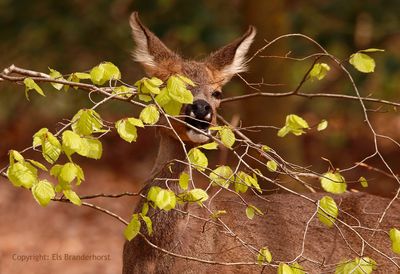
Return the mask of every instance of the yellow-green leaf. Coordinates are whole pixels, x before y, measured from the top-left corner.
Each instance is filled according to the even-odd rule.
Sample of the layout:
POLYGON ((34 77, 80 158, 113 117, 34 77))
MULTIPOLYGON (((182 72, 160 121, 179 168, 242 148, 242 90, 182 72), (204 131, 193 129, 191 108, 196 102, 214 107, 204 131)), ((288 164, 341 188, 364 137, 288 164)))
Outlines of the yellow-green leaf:
POLYGON ((246 209, 246 215, 248 219, 252 220, 254 218, 255 212, 254 213, 254 208, 250 206, 249 205, 246 209))
POLYGON ((129 241, 133 239, 139 234, 140 230, 141 224, 138 217, 138 214, 134 214, 131 220, 127 226, 124 231, 124 234, 125 238, 129 241))
POLYGON ((266 165, 269 171, 274 172, 276 171, 278 166, 276 162, 273 160, 269 160, 266 165))
POLYGON ((153 232, 152 223, 151 219, 147 216, 141 215, 141 217, 143 220, 145 222, 148 233, 148 235, 152 235, 153 232))
POLYGON ((277 273, 280 274, 293 274, 292 268, 288 265, 284 263, 280 263, 278 267, 277 273))
POLYGON ((377 266, 376 262, 372 259, 368 257, 364 257, 360 258, 356 258, 353 260, 339 264, 335 270, 335 274, 350 274, 348 273, 357 274, 371 274, 375 269, 376 271, 377 266))
POLYGON ((327 172, 320 177, 321 185, 324 190, 328 192, 336 194, 340 194, 345 192, 347 188, 347 185, 343 176, 338 172, 327 172))
POLYGON ((212 171, 210 174, 209 178, 210 178, 213 185, 217 185, 222 187, 227 188, 229 187, 230 183, 234 181, 234 178, 232 169, 228 166, 220 166, 212 171))
MULTIPOLYGON (((65 80, 62 75, 61 73, 56 70, 49 68, 50 72, 49 74, 52 79, 61 80, 65 80)), ((55 83, 51 82, 51 84, 55 89, 60 90, 62 89, 63 85, 64 84, 59 83, 55 83)))
POLYGON ((336 203, 333 198, 332 198, 328 196, 325 196, 319 200, 319 207, 317 213, 318 219, 323 223, 329 227, 332 227, 338 215, 338 209, 336 203))
POLYGON ((188 185, 190 177, 188 173, 184 172, 183 171, 180 175, 179 180, 179 185, 181 189, 186 190, 188 189, 188 185))
POLYGON ((119 70, 115 65, 110 62, 104 62, 93 68, 90 72, 91 79, 94 84, 102 85, 106 82, 112 79, 121 79, 121 74, 119 70))
POLYGON ((192 202, 196 202, 201 205, 203 202, 207 200, 209 196, 208 196, 207 192, 202 189, 198 188, 194 188, 196 189, 193 189, 188 192, 186 197, 187 201, 192 202))
POLYGON ((82 109, 77 112, 72 119, 72 123, 71 126, 72 130, 79 135, 85 135, 83 136, 91 135, 92 133, 101 131, 103 124, 102 120, 100 116, 95 110, 89 109, 82 109))
POLYGON ((126 119, 123 119, 116 122, 115 126, 120 137, 126 141, 130 143, 133 141, 136 141, 138 135, 137 134, 137 130, 136 126, 131 123, 126 119))
POLYGON ((400 230, 399 230, 395 228, 391 228, 389 233, 392 245, 392 249, 396 254, 400 254, 400 230))
POLYGON ((368 183, 366 179, 367 178, 361 177, 360 177, 358 181, 359 181, 362 187, 367 188, 368 187, 368 183))
POLYGON ((44 92, 43 91, 37 84, 33 79, 28 77, 29 78, 25 78, 23 82, 25 85, 25 93, 27 100, 28 98, 28 91, 30 90, 34 90, 39 94, 43 96, 45 96, 44 92))
POLYGON ((328 121, 324 119, 322 120, 321 120, 317 127, 317 129, 318 131, 322 131, 326 129, 328 125, 328 121))
POLYGON ((167 87, 169 96, 174 100, 182 104, 192 104, 193 102, 193 96, 192 94, 186 87, 187 84, 182 80, 182 78, 173 75, 168 78, 167 83, 167 87))
POLYGON ((257 262, 260 266, 261 265, 266 261, 269 263, 271 263, 272 259, 272 255, 268 248, 266 247, 262 247, 259 252, 257 256, 257 262))
POLYGON ((208 164, 208 160, 204 153, 200 151, 201 150, 197 148, 193 148, 189 151, 188 155, 189 161, 197 170, 203 171, 207 168, 208 164))
POLYGON ((159 112, 156 106, 154 105, 148 105, 142 110, 139 117, 145 124, 149 124, 151 125, 157 123, 157 122, 159 119, 159 112))
POLYGON ((223 127, 219 132, 219 134, 221 141, 226 147, 231 148, 234 144, 236 140, 235 136, 232 130, 228 127, 223 127))
POLYGON ((353 65, 358 71, 365 73, 369 73, 374 72, 375 66, 375 60, 368 55, 360 52, 356 52, 358 53, 355 53, 350 56, 349 63, 353 65))
POLYGON ((311 70, 309 74, 309 75, 311 79, 315 79, 322 80, 326 75, 330 69, 330 67, 328 64, 324 63, 316 63, 311 70))
POLYGON ((208 150, 214 150, 218 149, 218 144, 215 142, 210 142, 212 143, 208 143, 197 147, 202 148, 208 150))
POLYGON ((100 159, 102 155, 102 145, 101 141, 97 139, 81 138, 81 144, 79 150, 76 151, 79 155, 93 159, 100 159))
POLYGON ((33 185, 31 190, 33 195, 35 199, 40 205, 44 207, 48 205, 51 200, 55 197, 55 192, 53 186, 49 181, 45 180, 41 180, 36 184, 33 185))
POLYGON ((294 263, 290 266, 292 270, 293 274, 306 274, 306 271, 305 273, 304 268, 298 263, 296 262, 294 263))
POLYGON ((78 206, 80 206, 82 203, 80 198, 74 191, 70 190, 63 190, 63 193, 67 198, 70 202, 78 206))
POLYGON ((23 187, 28 189, 32 187, 38 181, 37 174, 37 169, 33 167, 30 163, 23 161, 25 162, 18 162, 11 165, 9 167, 7 171, 7 175, 9 180, 11 181, 14 186, 18 187, 23 186, 23 187))
POLYGON ((305 133, 304 129, 309 129, 309 125, 308 124, 303 118, 299 116, 294 114, 291 114, 286 116, 285 126, 280 129, 277 134, 279 137, 283 137, 289 133, 291 133, 295 135, 295 136, 299 136, 305 133))

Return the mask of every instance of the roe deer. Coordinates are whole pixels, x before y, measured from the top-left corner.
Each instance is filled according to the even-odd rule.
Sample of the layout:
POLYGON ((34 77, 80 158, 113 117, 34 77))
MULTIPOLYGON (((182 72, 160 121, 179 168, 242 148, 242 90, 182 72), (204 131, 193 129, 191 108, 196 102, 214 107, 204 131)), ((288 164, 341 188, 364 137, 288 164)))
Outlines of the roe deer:
MULTIPOLYGON (((214 199, 211 206, 213 210, 226 210, 227 214, 220 217, 224 224, 210 220, 210 212, 196 204, 181 206, 179 210, 161 211, 150 208, 150 214, 153 224, 153 235, 148 237, 144 228, 143 233, 149 241, 160 248, 153 248, 144 238, 139 236, 125 243, 123 254, 123 273, 261 273, 276 273, 276 264, 298 260, 308 273, 334 272, 334 263, 368 255, 378 263, 378 273, 395 273, 399 268, 379 253, 391 254, 389 237, 384 233, 378 232, 371 241, 371 231, 358 229, 359 224, 373 227, 377 221, 376 212, 381 212, 388 203, 388 199, 360 193, 349 193, 336 197, 336 201, 347 214, 343 214, 339 217, 355 227, 327 228, 315 219, 316 204, 295 195, 285 194, 276 194, 265 196, 266 200, 250 195, 245 196, 248 203, 256 206, 266 214, 250 220, 246 217, 243 206, 237 196, 226 193, 214 199), (257 250, 266 245, 273 255, 272 266, 263 267, 256 264, 257 250), (378 252, 368 245, 362 244, 361 237, 371 242, 378 252), (182 255, 180 258, 163 251, 182 255), (201 259, 194 261, 192 257, 201 259)), ((194 98, 193 104, 184 106, 183 111, 188 117, 185 121, 195 127, 206 132, 211 124, 216 123, 216 112, 220 102, 221 88, 237 73, 246 71, 246 55, 257 31, 252 27, 241 37, 212 54, 201 62, 185 60, 169 49, 147 28, 140 21, 137 13, 132 13, 130 20, 133 37, 137 46, 134 55, 135 60, 142 64, 147 74, 165 80, 171 75, 180 74, 192 79, 197 85, 190 88, 194 98)), ((152 173, 152 178, 177 178, 187 165, 175 163, 170 171, 165 165, 174 160, 185 161, 186 157, 180 141, 173 133, 161 127, 160 142, 158 155, 152 173)), ((207 141, 209 137, 177 123, 174 127, 185 144, 187 149, 207 141)), ((400 207, 396 201, 392 206, 380 227, 387 229, 400 223, 398 214, 400 207)), ((143 191, 144 196, 152 185, 166 188, 166 182, 161 180, 149 180, 143 191)), ((321 198, 323 194, 306 194, 315 201, 321 198)), ((178 193, 177 184, 169 182, 168 187, 178 193)), ((135 212, 140 212, 145 201, 141 199, 135 212)))

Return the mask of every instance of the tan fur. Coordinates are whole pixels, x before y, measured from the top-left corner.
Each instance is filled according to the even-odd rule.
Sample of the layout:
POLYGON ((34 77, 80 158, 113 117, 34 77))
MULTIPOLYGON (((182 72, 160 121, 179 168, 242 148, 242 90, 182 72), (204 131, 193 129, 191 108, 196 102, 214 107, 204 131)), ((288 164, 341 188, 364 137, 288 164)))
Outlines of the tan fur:
MULTIPOLYGON (((252 220, 247 219, 241 199, 227 192, 219 195, 210 206, 213 211, 226 209, 227 213, 221 218, 241 239, 258 248, 268 246, 273 255, 274 262, 293 260, 301 251, 305 225, 315 210, 315 205, 297 196, 281 194, 270 195, 265 197, 268 201, 249 195, 244 197, 248 203, 254 205, 266 214, 262 216, 257 216, 252 220)), ((170 50, 140 22, 137 13, 133 13, 130 21, 134 38, 137 46, 134 56, 137 61, 141 62, 149 76, 156 76, 165 81, 170 75, 178 73, 187 76, 197 84, 191 90, 195 99, 202 99, 208 101, 213 110, 213 121, 215 124, 219 101, 212 98, 212 92, 220 89, 235 74, 246 69, 245 55, 255 35, 255 30, 252 26, 243 36, 212 54, 203 61, 190 61, 184 60, 170 50)), ((241 244, 235 236, 228 233, 218 224, 197 219, 175 210, 166 212, 150 209, 148 215, 152 218, 154 231, 153 236, 147 236, 152 243, 173 253, 200 258, 205 260, 223 262, 255 262, 257 253, 241 244)), ((143 273, 260 273, 263 268, 257 265, 224 266, 197 262, 168 255, 149 246, 140 236, 125 244, 123 255, 123 274, 143 273)), ((356 257, 336 229, 327 229, 315 218, 310 224, 305 243, 304 257, 329 264, 356 257)), ((185 161, 186 157, 181 144, 171 130, 161 129, 159 152, 152 173, 152 178, 169 178, 176 179, 187 166, 173 161, 175 160, 185 161), (174 162, 172 166, 165 166, 174 162)), ((364 213, 382 211, 389 200, 366 194, 348 193, 336 198, 340 208, 357 217, 363 225, 373 226, 376 222, 376 215, 364 213)), ((378 273, 395 273, 396 269, 378 254, 367 247, 363 255, 372 257, 380 264, 378 273)), ((381 227, 386 229, 400 223, 399 214, 400 206, 397 202, 392 207, 381 227)), ((151 186, 168 187, 176 193, 180 191, 175 182, 150 179, 143 191, 144 196, 151 186)), ((196 204, 177 208, 208 220, 211 213, 196 204)), ((194 145, 188 137, 186 127, 180 123, 173 123, 174 128, 185 143, 187 151, 194 145)), ((387 235, 379 233, 374 244, 384 252, 390 255, 390 245, 387 235)), ((305 261, 301 263, 309 273, 319 273, 323 271, 333 272, 331 268, 326 269, 319 265, 305 261)), ((347 241, 355 250, 360 251, 360 241, 354 234, 342 228, 347 241)), ((347 222, 357 224, 349 215, 340 215, 347 222)), ((145 201, 143 198, 134 211, 139 213, 145 201)), ((320 199, 324 194, 307 194, 314 199, 320 199)), ((267 268, 263 273, 276 273, 276 269, 267 268)), ((360 231, 363 236, 368 237, 369 230, 360 231)), ((142 233, 147 235, 146 229, 141 229, 142 233)))

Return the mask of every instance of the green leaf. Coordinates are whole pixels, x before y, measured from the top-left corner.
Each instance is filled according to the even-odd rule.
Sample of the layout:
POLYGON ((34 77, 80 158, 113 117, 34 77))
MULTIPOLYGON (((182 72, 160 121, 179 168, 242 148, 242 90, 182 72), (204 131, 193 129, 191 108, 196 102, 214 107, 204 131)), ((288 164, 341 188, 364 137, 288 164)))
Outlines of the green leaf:
POLYGON ((179 185, 182 190, 187 190, 188 188, 189 178, 190 180, 189 174, 185 172, 183 172, 180 174, 179 181, 179 185))
POLYGON ((50 175, 55 177, 58 178, 61 172, 63 165, 61 165, 57 164, 53 166, 50 170, 50 175))
POLYGON ((354 260, 339 264, 335 270, 335 274, 350 274, 348 273, 357 274, 369 274, 373 272, 373 270, 376 270, 377 266, 376 262, 372 259, 368 257, 363 257, 361 258, 355 258, 354 260))
POLYGON ((7 171, 7 176, 8 178, 14 186, 18 187, 23 186, 23 187, 28 189, 32 187, 38 181, 37 174, 37 169, 33 167, 30 163, 23 161, 25 162, 18 162, 11 165, 9 167, 7 171))
POLYGON ((255 212, 254 213, 254 208, 250 206, 249 205, 246 209, 246 215, 248 219, 252 220, 254 218, 255 212))
POLYGON ((84 80, 91 79, 91 75, 88 73, 77 72, 73 74, 79 79, 84 80))
POLYGON ((80 206, 82 203, 80 198, 79 197, 74 191, 70 190, 63 190, 63 193, 67 198, 70 202, 78 206, 80 206))
POLYGON ((269 160, 266 165, 269 171, 274 172, 276 171, 278 166, 276 162, 273 160, 269 160))
POLYGON ((190 202, 196 202, 200 205, 202 205, 203 202, 207 200, 209 196, 208 196, 207 192, 202 189, 198 188, 196 188, 189 191, 186 196, 185 199, 190 202))
POLYGON ((189 151, 188 156, 189 161, 194 167, 194 168, 200 171, 204 171, 207 168, 208 164, 208 160, 204 153, 200 151, 201 150, 197 148, 193 148, 189 151))
POLYGON ((31 190, 33 195, 35 199, 40 205, 44 207, 48 205, 51 200, 55 197, 55 192, 53 186, 49 181, 45 180, 41 180, 36 184, 33 185, 31 190))
POLYGON ((102 145, 101 141, 97 139, 81 138, 81 142, 80 149, 76 151, 76 152, 82 156, 87 157, 93 159, 100 159, 102 155, 102 145))
POLYGON ((48 169, 43 164, 39 162, 34 160, 29 159, 26 161, 28 161, 34 166, 44 171, 48 171, 48 169))
POLYGON ((134 89, 123 85, 113 88, 112 92, 113 94, 117 94, 127 98, 131 97, 134 93, 134 89))
POLYGON ((126 141, 130 143, 133 141, 136 141, 138 135, 137 134, 137 130, 136 126, 131 123, 126 119, 122 119, 118 121, 117 121, 115 125, 115 126, 120 137, 126 141))
POLYGON ((358 181, 359 183, 360 181, 361 186, 365 188, 369 187, 368 186, 368 183, 366 179, 364 177, 360 177, 358 181))
POLYGON ((149 204, 146 202, 145 204, 144 202, 141 213, 143 216, 147 215, 149 208, 149 204))
POLYGON ((119 70, 115 65, 110 62, 104 62, 93 68, 90 72, 91 79, 93 83, 98 85, 102 85, 106 82, 112 79, 121 79, 121 74, 119 70))
POLYGON ((27 100, 28 98, 28 91, 30 90, 34 90, 39 94, 43 96, 45 96, 45 95, 42 89, 36 83, 33 79, 28 77, 29 78, 25 78, 23 82, 25 85, 25 93, 27 100))
POLYGON ((321 222, 329 227, 332 227, 338 215, 338 209, 334 199, 328 196, 325 196, 319 200, 319 207, 317 213, 318 218, 321 222))
MULTIPOLYGON (((49 68, 50 72, 49 74, 52 79, 61 80, 65 80, 62 75, 61 73, 56 70, 49 68)), ((52 83, 51 81, 51 84, 55 89, 60 90, 62 89, 63 85, 64 84, 58 83, 52 83)))
POLYGON ((92 133, 101 131, 103 124, 102 120, 100 116, 95 110, 89 109, 82 109, 77 112, 72 119, 71 126, 72 130, 79 135, 88 136, 86 135, 91 135, 92 133))
POLYGON ((301 117, 294 114, 286 115, 286 119, 285 126, 279 130, 277 135, 280 137, 283 137, 289 133, 291 133, 295 135, 295 136, 299 136, 305 133, 304 129, 309 129, 309 126, 307 122, 301 117))
POLYGON ((321 120, 317 127, 317 129, 318 131, 322 131, 326 129, 328 125, 328 121, 324 119, 322 120, 321 120))
POLYGON ((228 127, 223 127, 220 131, 219 129, 219 134, 221 141, 226 147, 231 148, 234 144, 236 140, 235 136, 232 130, 228 127))
POLYGON ((309 74, 310 78, 313 79, 322 80, 330 70, 330 66, 328 64, 324 63, 315 63, 309 74))
POLYGON ((257 262, 260 266, 261 265, 266 261, 269 263, 271 263, 272 259, 272 255, 268 248, 266 247, 262 247, 259 252, 257 256, 257 262))
POLYGON ((161 89, 159 94, 155 97, 155 101, 162 107, 169 103, 172 99, 169 95, 168 89, 165 87, 161 89))
POLYGON ((296 262, 292 264, 291 267, 293 274, 306 274, 306 272, 305 272, 303 267, 299 264, 296 262))
POLYGON ((136 237, 139 234, 140 230, 141 224, 138 217, 138 214, 134 214, 131 220, 127 226, 124 231, 124 235, 127 240, 130 241, 136 237))
POLYGON ((227 188, 229 187, 230 183, 234 181, 234 178, 232 169, 228 166, 220 166, 212 171, 209 176, 213 185, 217 185, 222 187, 227 188))
POLYGON ((400 230, 399 230, 395 228, 391 228, 389 233, 392 245, 392 249, 396 254, 400 254, 400 230))
POLYGON ((369 73, 374 72, 375 66, 375 62, 373 58, 372 59, 369 55, 362 53, 358 52, 356 53, 355 53, 350 56, 349 63, 355 67, 358 71, 365 73, 369 73))
POLYGON ((77 176, 78 170, 74 163, 66 163, 61 169, 59 176, 59 178, 65 182, 71 183, 77 176))
MULTIPOLYGON (((72 75, 71 73, 67 79, 67 81, 74 82, 74 83, 78 83, 80 82, 80 78, 77 75, 77 73, 72 73, 72 75)), ((69 88, 69 85, 64 85, 64 89, 66 92, 69 88)), ((77 86, 73 86, 74 89, 78 89, 78 87, 77 86)))
POLYGON ((227 213, 226 210, 218 210, 214 212, 213 212, 210 217, 215 220, 220 217, 222 217, 220 216, 227 213))
POLYGON ((280 263, 278 267, 277 273, 280 274, 293 274, 292 268, 288 265, 284 263, 280 263))
POLYGON ((139 116, 139 118, 146 124, 154 125, 159 119, 159 113, 157 107, 154 105, 148 105, 142 110, 139 116))
POLYGON ((174 208, 175 208, 176 202, 176 200, 175 193, 170 190, 162 189, 158 192, 154 202, 157 207, 166 211, 168 211, 174 208))
POLYGON ((271 149, 269 146, 265 145, 264 144, 261 148, 264 152, 268 152, 272 150, 271 149))
POLYGON ((173 75, 168 78, 167 83, 167 87, 169 96, 174 100, 182 104, 192 104, 193 102, 193 96, 191 92, 186 88, 186 84, 182 79, 182 78, 173 75))
POLYGON ((46 161, 52 164, 57 161, 61 153, 61 145, 59 141, 52 133, 48 132, 44 137, 43 141, 42 142, 42 154, 46 161))
POLYGON ((141 217, 143 220, 145 222, 148 233, 148 235, 152 235, 153 232, 152 223, 151 219, 147 216, 145 216, 141 215, 141 217))
POLYGON ((43 128, 34 134, 33 139, 33 146, 36 147, 40 145, 42 148, 42 154, 46 161, 52 164, 57 161, 61 153, 61 145, 58 139, 50 132, 49 132, 47 128, 43 128))
POLYGON ((336 194, 340 194, 345 192, 347 188, 347 185, 343 176, 338 172, 327 172, 321 177, 320 178, 322 188, 326 191, 332 193, 336 194))
POLYGON ((180 78, 181 80, 187 84, 192 86, 196 86, 192 80, 182 75, 178 74, 176 76, 180 78))
POLYGON ((373 52, 382 52, 386 51, 384 49, 370 48, 368 49, 361 50, 358 52, 368 52, 366 53, 373 52))
POLYGON ((248 187, 253 187, 258 191, 261 193, 262 193, 262 191, 258 183, 257 178, 258 177, 254 176, 253 177, 242 171, 240 171, 236 174, 235 185, 235 191, 239 193, 240 192, 244 193, 245 192, 246 192, 248 187))
POLYGON ((178 101, 171 100, 171 101, 164 105, 163 108, 166 113, 172 116, 180 115, 182 107, 182 103, 176 102, 178 101))
POLYGON ((135 126, 139 127, 144 128, 144 124, 143 124, 142 120, 136 118, 130 117, 131 118, 127 118, 127 121, 134 126, 135 126))
POLYGON ((25 161, 24 158, 18 151, 14 150, 10 150, 9 152, 10 158, 10 165, 14 164, 14 160, 15 160, 22 163, 25 161))
POLYGON ((81 142, 82 138, 79 135, 72 131, 68 130, 67 130, 63 132, 62 137, 62 148, 65 153, 69 156, 76 152, 80 150, 82 141, 81 142))
POLYGON ((210 142, 212 143, 203 144, 205 145, 198 146, 198 148, 202 148, 208 150, 214 150, 218 149, 218 144, 215 142, 210 142))

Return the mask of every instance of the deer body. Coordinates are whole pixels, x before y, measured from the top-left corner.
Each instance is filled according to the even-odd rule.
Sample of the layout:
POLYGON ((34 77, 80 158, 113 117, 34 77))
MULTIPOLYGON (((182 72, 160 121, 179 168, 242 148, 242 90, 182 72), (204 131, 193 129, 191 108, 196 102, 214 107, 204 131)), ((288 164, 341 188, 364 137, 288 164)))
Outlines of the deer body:
MULTIPOLYGON (((139 236, 125 243, 123 254, 123 274, 142 273, 260 273, 263 268, 256 264, 257 251, 252 246, 260 247, 267 246, 273 255, 273 262, 296 260, 299 257, 309 259, 301 263, 309 273, 319 273, 323 270, 329 273, 334 272, 335 266, 328 266, 341 260, 356 257, 356 252, 360 252, 360 236, 367 238, 371 235, 370 231, 358 231, 359 235, 348 229, 343 229, 347 243, 338 230, 325 228, 315 217, 316 205, 298 196, 283 194, 268 195, 263 199, 249 195, 245 196, 248 203, 254 205, 266 214, 250 220, 246 217, 243 206, 234 194, 227 192, 212 200, 211 211, 226 210, 227 214, 221 217, 223 223, 210 220, 211 212, 196 204, 177 206, 177 210, 166 211, 150 209, 148 216, 151 216, 154 231, 152 236, 148 236, 144 227, 142 232, 150 242, 159 248, 151 247, 145 239, 139 236)), ((222 86, 234 75, 245 70, 245 56, 255 35, 255 30, 252 26, 243 36, 212 54, 203 61, 185 61, 171 51, 152 33, 141 23, 136 13, 133 13, 130 22, 137 46, 134 56, 144 67, 149 76, 155 76, 163 80, 174 74, 182 74, 197 83, 192 89, 194 100, 192 105, 185 106, 183 111, 189 118, 184 119, 187 123, 206 133, 210 124, 215 124, 222 86)), ((175 132, 179 134, 179 139, 173 132, 160 128, 161 137, 158 156, 151 177, 142 194, 146 194, 152 186, 168 187, 178 193, 177 183, 162 181, 153 178, 177 179, 187 165, 176 163, 176 160, 185 161, 186 157, 183 148, 183 142, 187 150, 194 146, 208 141, 208 137, 181 124, 174 124, 175 132), (175 160, 172 171, 165 166, 175 160)), ((361 223, 372 225, 377 222, 377 215, 364 213, 384 208, 389 200, 366 194, 348 193, 337 198, 337 202, 346 211, 359 219, 361 223)), ((384 265, 379 267, 378 273, 395 273, 396 267, 388 263, 380 254, 366 246, 362 255, 367 254, 384 265)), ((400 221, 394 213, 400 211, 400 207, 397 203, 390 210, 380 228, 393 226, 400 221)), ((386 234, 378 234, 375 239, 376 246, 381 252, 389 253, 390 241, 386 234)), ((308 197, 318 201, 324 194, 311 194, 308 197)), ((141 200, 134 212, 140 212, 145 201, 141 200)), ((264 273, 276 273, 276 268, 267 267, 264 273)), ((346 215, 349 224, 359 225, 350 216, 346 215)))

